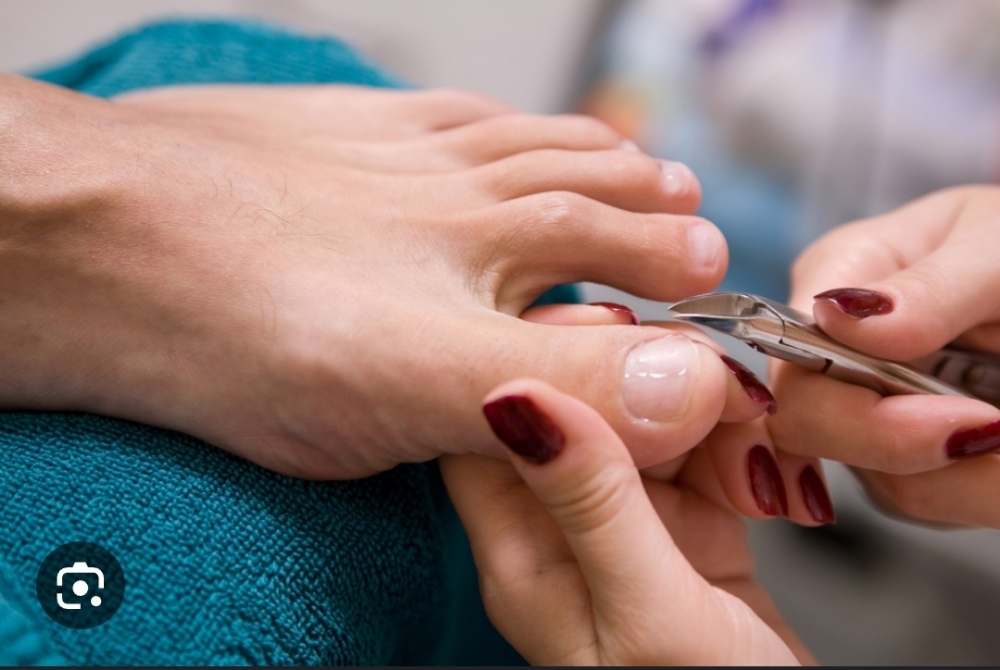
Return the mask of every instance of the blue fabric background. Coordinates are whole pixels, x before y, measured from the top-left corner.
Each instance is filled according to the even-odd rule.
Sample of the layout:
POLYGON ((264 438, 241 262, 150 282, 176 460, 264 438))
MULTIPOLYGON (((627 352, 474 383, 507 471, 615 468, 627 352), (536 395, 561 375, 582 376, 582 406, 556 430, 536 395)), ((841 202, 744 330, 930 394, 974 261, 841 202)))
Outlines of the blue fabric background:
MULTIPOLYGON (((0 664, 252 664, 523 663, 487 623, 479 598, 468 544, 442 486, 436 463, 402 466, 378 476, 355 482, 307 482, 272 473, 185 435, 92 415, 48 413, 0 413, 0 664), (107 624, 86 631, 60 627, 45 615, 33 594, 37 567, 50 551, 69 541, 97 542, 113 552, 124 568, 128 586, 123 606, 107 624)), ((305 38, 257 23, 169 22, 147 27, 98 49, 72 63, 37 75, 41 79, 103 97, 138 88, 176 84, 238 82, 273 83, 348 83, 396 87, 402 83, 372 66, 336 40, 305 38)), ((563 286, 544 300, 574 301, 574 290, 563 286)))

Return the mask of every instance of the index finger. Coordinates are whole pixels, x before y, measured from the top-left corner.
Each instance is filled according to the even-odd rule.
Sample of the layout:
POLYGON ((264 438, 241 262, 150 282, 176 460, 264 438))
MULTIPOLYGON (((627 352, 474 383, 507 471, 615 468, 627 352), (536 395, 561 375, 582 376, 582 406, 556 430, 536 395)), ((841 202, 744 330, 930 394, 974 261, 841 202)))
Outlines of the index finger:
POLYGON ((872 355, 904 362, 936 351, 972 327, 1000 318, 1000 303, 996 291, 1000 281, 1000 267, 988 241, 1000 232, 996 219, 1000 213, 1000 189, 967 188, 938 193, 882 217, 847 226, 817 243, 797 261, 793 274, 793 303, 801 309, 812 309, 821 328, 835 339, 872 355))
POLYGON ((808 313, 812 311, 813 296, 829 289, 844 286, 862 286, 882 280, 911 265, 932 252, 945 240, 952 226, 941 226, 942 220, 953 223, 960 209, 957 204, 938 193, 918 200, 888 214, 840 226, 809 246, 796 261, 792 269, 792 288, 789 305, 808 313))

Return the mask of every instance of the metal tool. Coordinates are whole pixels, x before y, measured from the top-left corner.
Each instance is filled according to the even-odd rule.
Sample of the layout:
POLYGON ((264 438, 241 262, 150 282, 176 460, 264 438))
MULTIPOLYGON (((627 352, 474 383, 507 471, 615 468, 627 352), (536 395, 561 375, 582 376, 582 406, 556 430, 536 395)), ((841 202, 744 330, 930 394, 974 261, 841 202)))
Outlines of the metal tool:
POLYGON ((820 330, 811 316, 766 298, 744 293, 713 293, 682 300, 671 307, 674 319, 699 325, 737 338, 764 354, 797 364, 845 382, 866 387, 885 395, 932 394, 979 398, 1000 407, 1000 356, 983 352, 947 347, 929 356, 906 364, 877 358, 857 351, 833 340, 820 330))

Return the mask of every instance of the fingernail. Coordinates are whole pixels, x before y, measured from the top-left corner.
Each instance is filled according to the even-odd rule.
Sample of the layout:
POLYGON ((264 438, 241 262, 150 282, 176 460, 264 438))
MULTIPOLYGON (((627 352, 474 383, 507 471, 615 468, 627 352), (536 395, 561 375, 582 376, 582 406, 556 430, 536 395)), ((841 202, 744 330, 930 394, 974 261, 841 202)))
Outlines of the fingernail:
POLYGON ((637 314, 633 310, 626 306, 611 302, 594 302, 589 305, 603 307, 617 314, 625 316, 631 321, 632 325, 640 325, 640 320, 637 314))
POLYGON ((687 194, 690 190, 695 179, 694 174, 689 167, 682 163, 669 161, 660 161, 661 173, 661 178, 664 190, 667 195, 672 198, 678 198, 687 194))
POLYGON ((526 460, 538 464, 545 464, 560 454, 565 444, 565 437, 556 425, 530 398, 523 396, 511 395, 486 403, 483 407, 483 411, 494 433, 502 441, 513 451, 526 460))
POLYGON ((718 266, 721 253, 725 246, 725 241, 723 235, 716 227, 706 222, 698 222, 688 228, 688 252, 690 260, 698 267, 712 269, 718 266))
POLYGON ((894 305, 891 297, 881 293, 865 289, 847 288, 828 290, 813 297, 817 300, 826 300, 838 307, 844 313, 855 318, 862 319, 870 316, 887 314, 893 311, 894 305))
POLYGON ((639 345, 630 352, 625 363, 623 386, 623 399, 627 409, 635 418, 646 421, 665 421, 679 416, 687 406, 692 376, 698 373, 700 362, 698 350, 688 338, 678 335, 671 335, 639 345))
POLYGON ((803 470, 799 477, 799 484, 805 505, 813 519, 819 523, 826 524, 833 524, 836 520, 834 509, 827 489, 822 479, 814 467, 810 465, 803 470))
POLYGON ((775 414, 777 410, 776 401, 769 389, 746 367, 731 357, 721 355, 721 359, 734 374, 737 380, 751 399, 758 403, 765 405, 767 413, 771 415, 775 414))
POLYGON ((620 144, 620 150, 632 152, 637 153, 642 153, 641 149, 635 142, 631 140, 625 139, 620 144))
POLYGON ((752 493, 756 503, 760 510, 767 515, 788 517, 788 507, 786 490, 776 461, 768 449, 760 444, 752 448, 748 455, 748 469, 752 493))
POLYGON ((1000 449, 1000 420, 977 428, 958 431, 951 435, 946 444, 947 456, 952 459, 959 459, 982 455, 1000 449))

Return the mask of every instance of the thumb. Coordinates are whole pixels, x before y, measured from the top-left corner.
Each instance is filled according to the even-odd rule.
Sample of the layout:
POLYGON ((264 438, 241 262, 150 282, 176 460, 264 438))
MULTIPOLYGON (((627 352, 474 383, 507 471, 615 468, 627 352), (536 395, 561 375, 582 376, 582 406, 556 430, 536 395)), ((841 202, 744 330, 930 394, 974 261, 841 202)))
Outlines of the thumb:
POLYGON ((484 412, 495 433, 511 450, 514 467, 557 523, 578 562, 592 599, 601 656, 609 662, 634 664, 647 662, 720 663, 756 661, 773 662, 794 660, 787 648, 743 603, 722 596, 694 571, 672 540, 649 499, 628 450, 600 415, 586 404, 537 380, 516 380, 499 387, 485 399, 484 412), (733 605, 746 610, 734 616, 733 605), (645 640, 642 630, 651 632, 645 640))
POLYGON ((1000 283, 1000 266, 983 248, 988 243, 983 226, 1000 208, 1000 202, 992 203, 992 210, 978 206, 968 193, 951 191, 940 193, 882 217, 845 227, 815 244, 798 260, 793 275, 793 304, 807 311, 811 308, 821 329, 839 341, 877 357, 906 361, 933 353, 976 325, 1000 318, 1000 296, 995 289, 1000 283))

